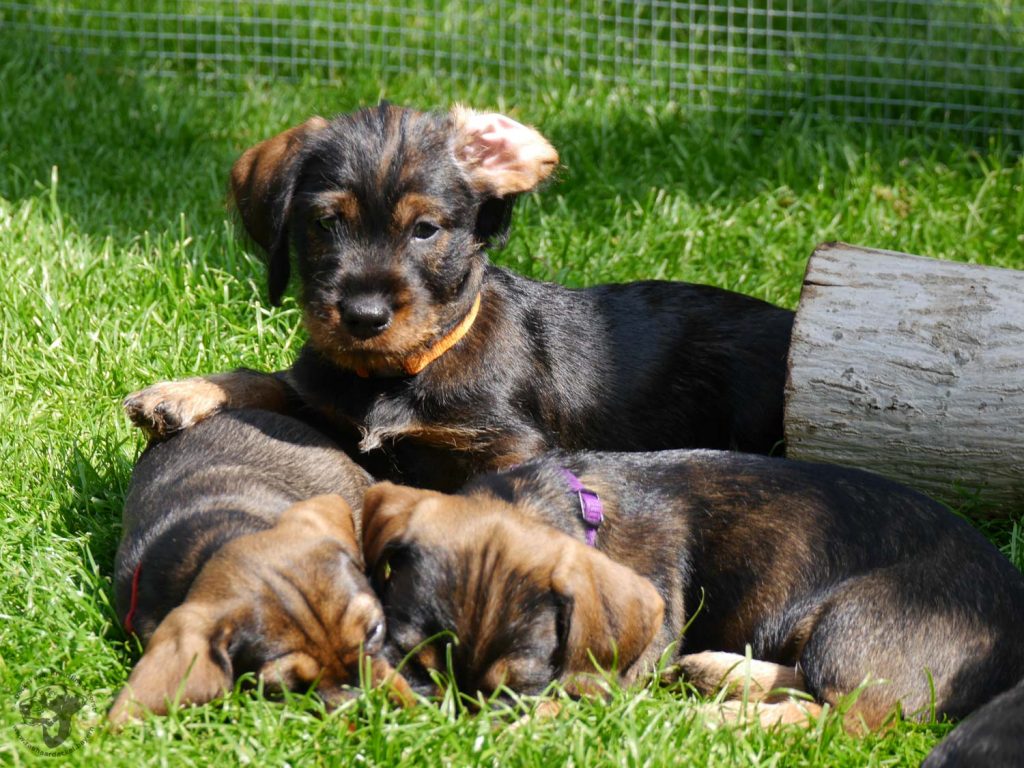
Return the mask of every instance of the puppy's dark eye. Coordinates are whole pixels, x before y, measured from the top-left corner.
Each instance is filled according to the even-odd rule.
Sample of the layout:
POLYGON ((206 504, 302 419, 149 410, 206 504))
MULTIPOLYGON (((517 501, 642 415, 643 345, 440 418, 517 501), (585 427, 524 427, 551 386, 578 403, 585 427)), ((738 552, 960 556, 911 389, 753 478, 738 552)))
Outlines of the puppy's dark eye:
POLYGON ((329 215, 318 218, 317 221, 318 225, 324 230, 329 231, 333 229, 338 217, 335 215, 329 215))
POLYGON ((437 225, 426 221, 420 221, 415 224, 412 233, 412 237, 417 240, 428 240, 434 237, 440 229, 437 225))
POLYGON ((382 651, 385 635, 385 622, 381 620, 372 625, 365 636, 363 648, 365 654, 374 655, 382 651))

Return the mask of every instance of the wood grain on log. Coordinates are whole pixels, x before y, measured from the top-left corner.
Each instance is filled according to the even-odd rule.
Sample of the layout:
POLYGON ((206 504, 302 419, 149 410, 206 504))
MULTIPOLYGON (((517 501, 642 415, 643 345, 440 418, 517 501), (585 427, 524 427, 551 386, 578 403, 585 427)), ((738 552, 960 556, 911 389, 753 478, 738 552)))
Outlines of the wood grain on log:
POLYGON ((857 466, 904 482, 936 498, 955 504, 976 492, 989 513, 1004 516, 1024 511, 1024 272, 952 262, 833 243, 818 246, 808 263, 790 351, 784 422, 788 457, 857 466))

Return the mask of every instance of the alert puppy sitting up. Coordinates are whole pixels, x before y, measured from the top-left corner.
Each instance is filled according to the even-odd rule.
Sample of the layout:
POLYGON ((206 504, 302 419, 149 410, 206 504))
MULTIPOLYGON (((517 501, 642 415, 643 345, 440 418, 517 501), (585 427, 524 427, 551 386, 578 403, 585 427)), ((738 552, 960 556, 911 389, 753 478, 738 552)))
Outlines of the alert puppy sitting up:
POLYGON ((486 252, 506 241, 516 196, 536 188, 558 167, 557 151, 535 130, 502 115, 456 108, 448 112, 423 112, 385 104, 327 120, 316 117, 246 150, 231 170, 231 192, 245 230, 268 256, 271 301, 277 302, 287 286, 294 252, 309 340, 291 369, 274 374, 241 371, 155 385, 125 399, 131 419, 157 438, 188 427, 218 410, 242 406, 306 412, 343 433, 346 449, 376 476, 437 489, 454 489, 479 472, 516 464, 551 448, 644 451, 677 447, 704 447, 769 453, 782 439, 783 390, 792 313, 753 298, 711 287, 677 282, 645 281, 575 290, 526 278, 489 263, 486 252))

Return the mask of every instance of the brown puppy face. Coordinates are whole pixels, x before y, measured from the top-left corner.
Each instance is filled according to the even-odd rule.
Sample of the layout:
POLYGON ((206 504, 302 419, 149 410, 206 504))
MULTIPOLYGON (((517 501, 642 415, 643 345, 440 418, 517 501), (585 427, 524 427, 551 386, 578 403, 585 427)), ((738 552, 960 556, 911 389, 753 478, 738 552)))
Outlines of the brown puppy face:
POLYGON ((460 691, 490 694, 502 686, 518 693, 537 694, 556 679, 579 693, 594 687, 595 664, 606 670, 614 669, 621 683, 631 682, 657 651, 654 640, 662 622, 664 603, 651 583, 592 548, 523 515, 517 508, 489 497, 458 497, 381 483, 368 490, 364 504, 364 552, 389 622, 388 658, 394 663, 406 659, 403 671, 412 685, 424 692, 432 691, 431 671, 452 672, 460 691))
MULTIPOLYGON (((339 496, 322 496, 295 505, 268 531, 239 537, 223 547, 202 569, 183 604, 170 613, 158 627, 108 715, 115 724, 148 711, 164 715, 170 702, 202 704, 226 692, 241 674, 251 671, 265 680, 269 689, 305 690, 314 686, 329 705, 343 697, 343 686, 360 684, 360 668, 370 666, 372 683, 391 678, 391 670, 383 660, 371 658, 382 650, 385 632, 383 612, 362 571, 362 559, 355 537, 351 511, 339 496)), ((403 680, 393 679, 394 689, 401 698, 407 690, 403 680)))
POLYGON ((499 114, 482 114, 458 107, 448 113, 426 113, 384 105, 331 119, 314 118, 246 151, 231 170, 232 193, 246 230, 269 255, 271 300, 277 303, 289 276, 289 252, 294 249, 301 278, 304 318, 314 347, 345 368, 397 368, 445 336, 467 316, 479 292, 485 262, 484 247, 504 241, 515 196, 535 188, 557 166, 557 153, 538 132, 499 114))

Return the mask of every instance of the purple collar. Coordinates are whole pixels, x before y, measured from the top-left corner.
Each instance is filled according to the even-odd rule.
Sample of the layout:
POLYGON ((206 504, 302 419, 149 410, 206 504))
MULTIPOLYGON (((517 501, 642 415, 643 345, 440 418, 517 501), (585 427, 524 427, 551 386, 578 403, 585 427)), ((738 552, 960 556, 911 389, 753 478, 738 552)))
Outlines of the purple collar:
POLYGON ((581 516, 587 527, 586 542, 589 546, 595 546, 598 529, 604 521, 603 505, 598 494, 586 488, 578 477, 568 469, 562 468, 562 473, 569 485, 570 489, 579 499, 581 516))

